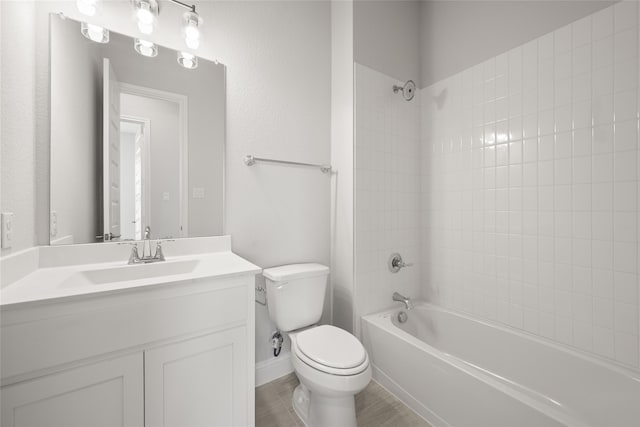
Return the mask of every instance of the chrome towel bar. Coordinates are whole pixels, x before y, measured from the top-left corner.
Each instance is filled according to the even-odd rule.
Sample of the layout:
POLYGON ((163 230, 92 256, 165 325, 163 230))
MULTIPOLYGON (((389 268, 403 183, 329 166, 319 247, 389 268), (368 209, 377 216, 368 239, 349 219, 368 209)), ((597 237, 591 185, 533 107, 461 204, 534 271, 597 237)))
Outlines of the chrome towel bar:
POLYGON ((263 158, 255 157, 252 155, 248 155, 244 157, 244 161, 245 165, 250 166, 254 165, 257 162, 261 162, 282 164, 318 168, 320 169, 322 173, 331 173, 332 169, 331 165, 323 164, 314 164, 299 162, 288 161, 272 159, 263 158))

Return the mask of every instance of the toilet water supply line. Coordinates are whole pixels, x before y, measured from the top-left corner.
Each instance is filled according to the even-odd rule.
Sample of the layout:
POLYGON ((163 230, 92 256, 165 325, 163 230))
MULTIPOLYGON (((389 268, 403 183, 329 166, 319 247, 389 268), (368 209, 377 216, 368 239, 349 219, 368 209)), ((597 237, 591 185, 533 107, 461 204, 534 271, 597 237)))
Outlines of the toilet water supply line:
POLYGON ((271 342, 272 342, 273 352, 274 357, 278 357, 281 352, 283 341, 284 339, 282 335, 279 331, 275 331, 272 335, 271 342))

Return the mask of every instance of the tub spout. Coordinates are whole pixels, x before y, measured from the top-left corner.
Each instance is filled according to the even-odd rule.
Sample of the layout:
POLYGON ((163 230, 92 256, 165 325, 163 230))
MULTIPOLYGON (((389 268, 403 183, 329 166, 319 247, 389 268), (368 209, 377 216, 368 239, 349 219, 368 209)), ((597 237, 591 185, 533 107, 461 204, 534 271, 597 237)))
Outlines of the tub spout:
POLYGON ((395 291, 392 297, 393 301, 404 303, 406 310, 411 310, 413 307, 413 305, 410 299, 411 298, 406 297, 402 295, 395 291))

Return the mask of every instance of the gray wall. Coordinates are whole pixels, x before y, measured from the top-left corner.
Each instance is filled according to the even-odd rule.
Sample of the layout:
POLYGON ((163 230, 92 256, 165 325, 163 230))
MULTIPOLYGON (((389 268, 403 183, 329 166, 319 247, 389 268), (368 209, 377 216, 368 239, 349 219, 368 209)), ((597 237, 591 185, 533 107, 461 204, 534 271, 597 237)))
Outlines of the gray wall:
POLYGON ((412 79, 418 83, 420 79, 420 16, 421 5, 419 1, 354 1, 353 14, 354 61, 402 81, 412 79))
POLYGON ((425 87, 483 61, 597 11, 615 2, 613 1, 587 1, 427 1, 422 4, 421 15, 421 71, 420 86, 425 87))
POLYGON ((615 1, 519 1, 427 1, 359 0, 354 2, 354 61, 402 81, 413 79, 421 88, 473 65, 610 5, 615 1))

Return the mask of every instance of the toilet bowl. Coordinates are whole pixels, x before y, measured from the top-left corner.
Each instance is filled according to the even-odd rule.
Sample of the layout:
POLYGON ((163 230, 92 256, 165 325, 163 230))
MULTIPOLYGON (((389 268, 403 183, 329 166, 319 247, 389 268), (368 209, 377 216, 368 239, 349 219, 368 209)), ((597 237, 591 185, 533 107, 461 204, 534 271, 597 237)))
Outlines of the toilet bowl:
POLYGON ((321 318, 329 269, 323 265, 311 263, 288 265, 263 270, 266 281, 267 303, 270 316, 280 331, 288 333, 291 343, 291 357, 294 370, 300 382, 299 386, 294 390, 293 405, 295 412, 307 427, 356 427, 355 394, 364 389, 371 380, 372 374, 368 355, 365 349, 355 336, 342 329, 328 325, 314 326, 321 318))
POLYGON ((300 419, 309 427, 331 427, 336 426, 357 427, 354 395, 363 390, 371 380, 372 374, 368 356, 366 351, 355 337, 342 329, 327 325, 322 325, 299 332, 290 333, 292 358, 294 370, 300 382, 293 395, 293 407, 300 419))

